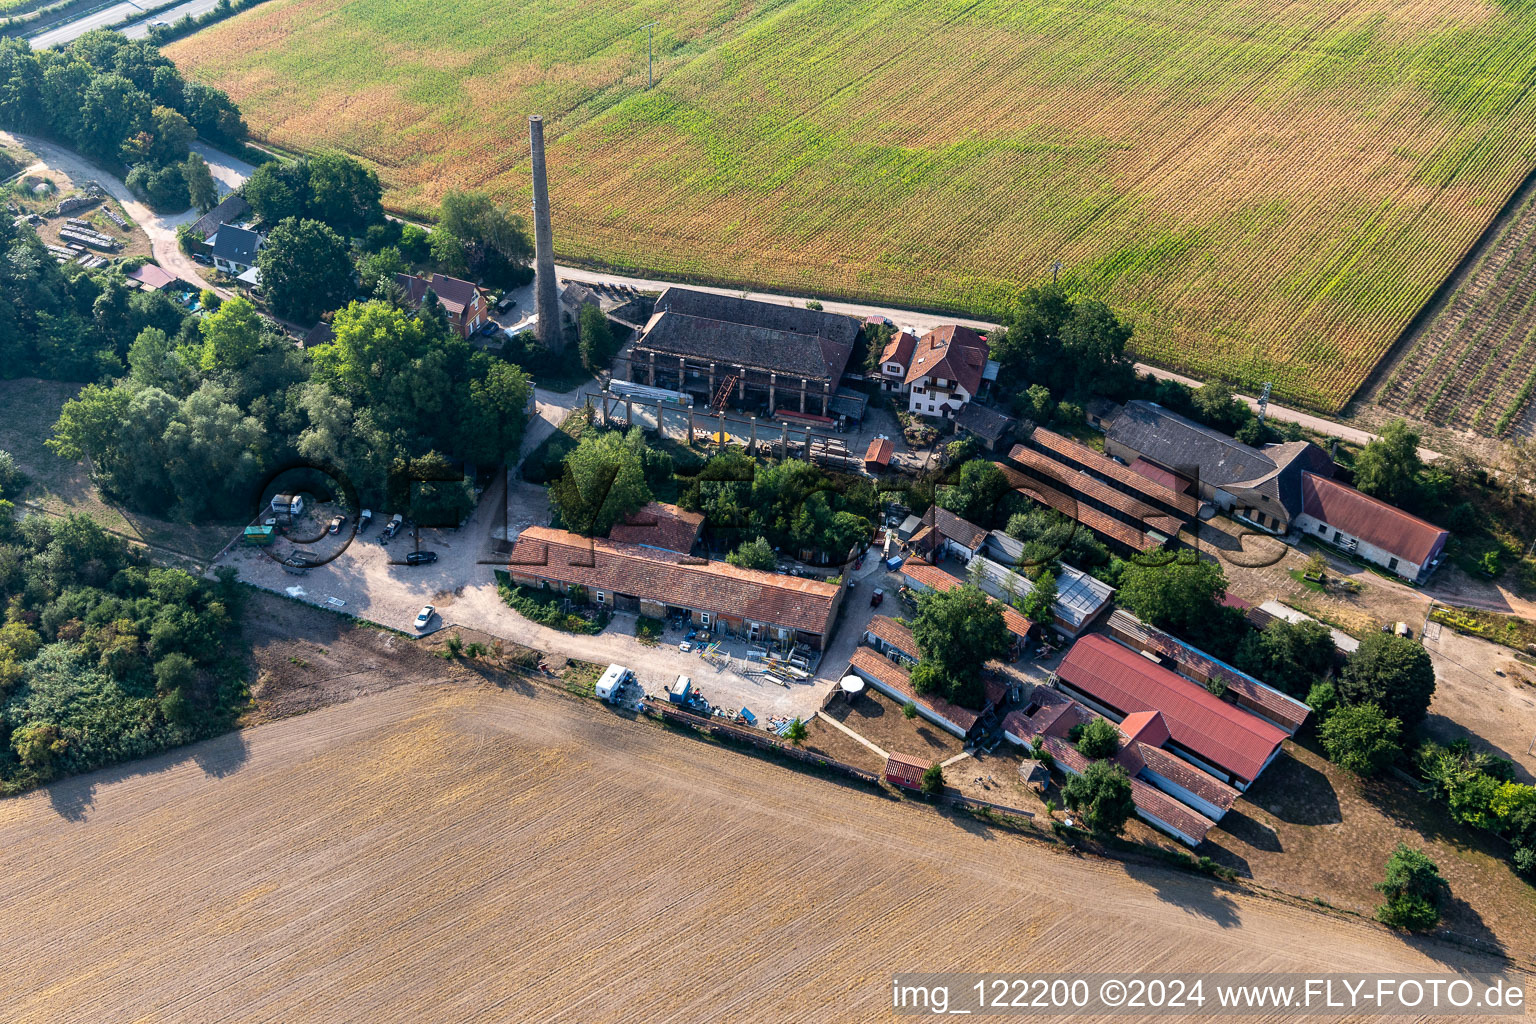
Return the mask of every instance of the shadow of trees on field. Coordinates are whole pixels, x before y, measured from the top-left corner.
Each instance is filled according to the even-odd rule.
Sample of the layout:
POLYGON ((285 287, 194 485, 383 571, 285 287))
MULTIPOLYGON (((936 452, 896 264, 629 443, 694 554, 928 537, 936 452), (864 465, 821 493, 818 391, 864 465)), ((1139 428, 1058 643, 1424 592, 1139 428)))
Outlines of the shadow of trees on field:
POLYGON ((1127 875, 1147 886, 1159 900, 1224 928, 1237 927, 1241 922, 1236 903, 1230 895, 1216 887, 1217 883, 1201 876, 1162 867, 1131 862, 1123 863, 1127 875))
POLYGON ((97 788, 141 776, 164 773, 190 760, 210 779, 223 779, 235 774, 248 763, 249 751, 243 730, 238 730, 136 761, 101 769, 85 774, 53 782, 43 788, 51 807, 60 817, 75 823, 86 823, 94 806, 97 788))

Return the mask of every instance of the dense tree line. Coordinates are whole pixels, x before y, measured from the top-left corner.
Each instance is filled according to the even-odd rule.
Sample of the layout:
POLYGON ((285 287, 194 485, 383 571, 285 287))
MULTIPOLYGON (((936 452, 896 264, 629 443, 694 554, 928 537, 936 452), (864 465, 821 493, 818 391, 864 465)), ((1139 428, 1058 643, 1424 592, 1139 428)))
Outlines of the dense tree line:
POLYGON ((205 200, 213 185, 205 162, 189 159, 188 145, 199 136, 217 144, 239 144, 248 132, 236 107, 222 91, 184 81, 172 62, 147 41, 130 41, 117 32, 98 30, 83 35, 65 48, 33 51, 25 40, 0 39, 0 128, 49 136, 114 169, 128 168, 126 182, 159 210, 181 210, 191 205, 193 192, 205 200))
POLYGON ((154 753, 228 729, 246 698, 237 644, 240 591, 227 576, 214 583, 177 569, 153 567, 137 552, 84 515, 55 520, 36 513, 16 523, 7 504, 0 499, 0 601, 4 606, 4 625, 0 627, 0 792, 12 793, 55 778, 154 753))
POLYGON ((244 299, 236 298, 175 335, 152 328, 141 332, 127 353, 129 373, 116 381, 90 385, 63 408, 50 448, 68 459, 89 458, 94 476, 105 491, 141 511, 184 517, 237 516, 248 512, 252 493, 265 474, 298 457, 346 473, 366 504, 386 505, 392 477, 428 467, 443 468, 448 460, 492 465, 517 452, 530 384, 517 367, 473 349, 435 316, 408 312, 381 300, 352 304, 335 315, 333 343, 302 352, 244 299))

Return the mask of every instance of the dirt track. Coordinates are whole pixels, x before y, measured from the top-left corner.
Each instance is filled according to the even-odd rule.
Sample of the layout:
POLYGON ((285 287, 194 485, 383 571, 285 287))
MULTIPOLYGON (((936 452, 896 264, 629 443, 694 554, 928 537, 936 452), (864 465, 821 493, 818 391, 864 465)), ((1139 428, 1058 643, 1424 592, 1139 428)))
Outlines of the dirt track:
POLYGON ((920 969, 1441 970, 1490 966, 1453 950, 1424 946, 1438 961, 1371 925, 1217 892, 1195 876, 1072 858, 972 823, 614 718, 598 707, 545 692, 427 682, 221 738, 184 753, 73 781, 0 805, 0 871, 7 880, 0 1019, 68 1021, 819 1020, 885 1020, 890 972, 920 969))

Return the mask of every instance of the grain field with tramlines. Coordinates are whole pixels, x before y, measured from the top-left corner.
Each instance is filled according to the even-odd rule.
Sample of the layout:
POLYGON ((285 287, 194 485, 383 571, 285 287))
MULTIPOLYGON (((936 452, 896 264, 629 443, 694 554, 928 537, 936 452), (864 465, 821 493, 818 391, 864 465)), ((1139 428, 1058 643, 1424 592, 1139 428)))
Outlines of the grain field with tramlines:
POLYGON ((63 782, 0 805, 0 855, 11 927, 0 931, 0 1018, 9 1021, 328 1021, 407 1022, 891 1021, 892 971, 927 970, 1188 972, 1329 970, 1390 973, 1505 969, 1506 963, 1431 941, 1417 948, 1366 922, 1232 889, 1167 867, 1086 859, 923 803, 817 777, 521 684, 505 692, 463 681, 394 690, 221 738, 165 757, 63 782))
POLYGON ((1198 374, 1273 383, 1283 398, 1335 409, 1349 398, 1536 163, 1536 18, 1523 6, 1470 0, 887 0, 721 0, 426 4, 420 0, 274 0, 169 47, 190 76, 229 89, 260 136, 293 148, 339 148, 376 162, 396 208, 424 211, 449 187, 484 186, 522 206, 528 193, 525 115, 546 114, 558 246, 562 256, 640 271, 993 314, 1058 258, 1066 281, 1117 304, 1137 320, 1139 356, 1198 374), (660 17, 657 86, 647 92, 643 24, 660 17))

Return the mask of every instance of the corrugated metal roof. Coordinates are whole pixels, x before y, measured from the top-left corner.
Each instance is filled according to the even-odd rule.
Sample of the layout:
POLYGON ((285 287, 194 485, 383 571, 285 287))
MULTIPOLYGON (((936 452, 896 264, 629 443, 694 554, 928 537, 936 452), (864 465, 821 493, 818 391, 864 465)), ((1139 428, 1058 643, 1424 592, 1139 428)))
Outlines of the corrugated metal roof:
POLYGON ((1161 711, 1172 740, 1214 765, 1245 780, 1253 780, 1287 735, 1282 729, 1209 693, 1204 687, 1155 664, 1105 636, 1091 635, 1078 639, 1057 670, 1058 677, 1087 696, 1123 714, 1149 710, 1161 711))

